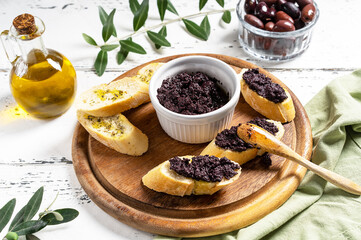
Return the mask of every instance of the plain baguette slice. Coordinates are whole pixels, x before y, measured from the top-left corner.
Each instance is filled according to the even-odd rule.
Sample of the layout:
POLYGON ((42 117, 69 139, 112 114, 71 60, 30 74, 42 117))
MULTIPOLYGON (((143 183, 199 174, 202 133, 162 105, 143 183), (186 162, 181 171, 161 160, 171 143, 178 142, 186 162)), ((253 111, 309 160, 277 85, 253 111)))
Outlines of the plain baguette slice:
POLYGON ((295 116, 295 110, 292 98, 289 93, 286 89, 284 89, 286 93, 287 97, 283 102, 279 103, 275 103, 259 95, 254 90, 250 89, 248 85, 242 77, 241 82, 241 91, 244 98, 247 103, 255 110, 266 117, 273 120, 283 122, 281 123, 289 122, 293 120, 295 116))
MULTIPOLYGON (((170 161, 165 161, 148 172, 142 179, 143 184, 154 191, 166 193, 172 195, 178 196, 191 195, 191 194, 198 195, 210 195, 227 186, 233 182, 238 179, 241 173, 241 169, 238 169, 236 175, 229 179, 224 179, 220 182, 208 182, 200 180, 196 180, 189 178, 183 176, 170 169, 170 161)), ((184 156, 180 158, 186 158, 190 159, 195 156, 184 156)))
POLYGON ((105 117, 114 115, 136 107, 146 102, 149 102, 150 100, 148 92, 148 84, 145 83, 139 80, 137 76, 133 77, 126 77, 112 82, 108 84, 103 84, 95 86, 88 90, 82 93, 78 98, 76 104, 76 108, 81 111, 93 116, 105 117))
POLYGON ((88 114, 84 112, 77 110, 77 116, 78 120, 83 127, 88 131, 90 135, 100 142, 108 147, 113 149, 121 153, 130 155, 135 156, 140 156, 148 150, 148 137, 140 130, 130 123, 124 115, 120 114, 108 117, 96 117, 88 114))
MULTIPOLYGON (((215 140, 214 138, 206 147, 201 153, 200 155, 210 155, 215 156, 219 158, 225 157, 241 165, 253 159, 258 155, 260 155, 264 154, 264 150, 255 148, 250 148, 244 151, 240 152, 227 149, 224 149, 216 145, 215 140)), ((280 140, 284 134, 284 128, 282 124, 280 122, 271 120, 266 120, 276 125, 279 131, 277 132, 275 137, 280 140)))

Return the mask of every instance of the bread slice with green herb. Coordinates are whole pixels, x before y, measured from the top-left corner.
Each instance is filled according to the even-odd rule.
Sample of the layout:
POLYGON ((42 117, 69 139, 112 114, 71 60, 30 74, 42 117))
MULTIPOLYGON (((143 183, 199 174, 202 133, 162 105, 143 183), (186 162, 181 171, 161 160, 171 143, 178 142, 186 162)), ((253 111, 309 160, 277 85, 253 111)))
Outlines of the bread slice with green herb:
POLYGON ((108 84, 102 84, 95 86, 81 94, 76 101, 76 108, 93 116, 105 117, 114 115, 128 110, 137 107, 142 104, 150 101, 149 92, 149 82, 154 73, 164 63, 150 63, 138 71, 137 75, 132 77, 127 77, 113 81, 108 84))
MULTIPOLYGON (((219 133, 217 135, 215 139, 211 141, 201 153, 200 155, 211 155, 215 156, 219 158, 225 157, 241 165, 253 159, 258 155, 264 154, 264 151, 256 148, 252 145, 245 142, 237 136, 237 126, 233 126, 229 129, 226 129, 219 133)), ((271 128, 272 128, 276 138, 281 139, 284 134, 284 127, 280 122, 262 118, 255 118, 249 122, 251 122, 257 125, 266 124, 271 128)))
POLYGON ((160 67, 164 65, 164 63, 154 62, 156 63, 151 63, 147 65, 139 70, 137 75, 139 78, 139 80, 145 83, 149 84, 150 80, 153 75, 160 67))
POLYGON ((146 102, 150 101, 148 90, 148 84, 145 83, 139 80, 137 76, 133 77, 127 77, 111 82, 108 84, 103 84, 95 86, 84 92, 77 98, 76 107, 79 110, 93 116, 105 117, 114 115, 136 107, 146 102))
POLYGON ((135 156, 139 156, 145 153, 148 149, 148 137, 140 130, 129 122, 127 118, 123 114, 118 114, 113 116, 105 117, 98 117, 90 115, 87 113, 77 110, 77 116, 78 120, 83 127, 87 130, 90 135, 100 142, 108 147, 113 149, 121 153, 130 155, 135 156))
MULTIPOLYGON (((182 157, 175 157, 160 164, 148 172, 142 179, 143 184, 154 191, 166 193, 172 195, 178 196, 191 195, 191 194, 198 195, 210 195, 229 185, 239 178, 241 173, 241 169, 239 165, 227 159, 220 159, 216 158, 214 162, 227 162, 227 169, 230 170, 230 165, 232 165, 233 172, 228 176, 224 176, 216 181, 208 181, 197 179, 177 173, 172 167, 171 161, 176 158, 191 163, 196 161, 200 158, 214 158, 216 157, 204 156, 184 156, 182 157)), ((212 169, 217 171, 222 172, 218 165, 212 169)), ((205 173, 209 174, 212 170, 208 168, 207 167, 205 173)), ((198 173, 202 169, 204 170, 205 168, 200 167, 197 169, 198 173)))

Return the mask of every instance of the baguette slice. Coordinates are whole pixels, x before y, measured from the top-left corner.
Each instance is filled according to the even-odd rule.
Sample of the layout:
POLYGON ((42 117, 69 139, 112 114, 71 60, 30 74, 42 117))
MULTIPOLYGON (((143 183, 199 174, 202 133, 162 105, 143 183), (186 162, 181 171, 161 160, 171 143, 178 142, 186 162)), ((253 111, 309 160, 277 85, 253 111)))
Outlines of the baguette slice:
POLYGON ((279 103, 275 103, 259 95, 254 90, 250 89, 248 85, 242 77, 241 82, 241 91, 244 98, 247 103, 255 110, 266 117, 276 121, 279 121, 283 123, 292 121, 295 116, 295 110, 292 98, 289 93, 286 89, 284 89, 286 93, 287 97, 283 102, 279 103))
POLYGON ((138 71, 138 74, 139 80, 143 82, 148 84, 149 85, 150 80, 153 75, 164 63, 150 63, 138 71))
POLYGON ((88 114, 84 112, 77 110, 77 116, 78 120, 81 124, 89 133, 93 137, 100 142, 108 147, 113 149, 121 153, 130 155, 135 156, 140 156, 148 150, 148 137, 144 134, 140 130, 130 123, 124 115, 120 114, 108 117, 96 117, 88 114))
MULTIPOLYGON (((250 148, 244 151, 240 152, 222 148, 216 145, 215 140, 214 138, 206 147, 201 153, 200 155, 211 155, 215 156, 219 158, 226 157, 231 160, 241 165, 253 159, 258 155, 262 155, 266 152, 264 150, 255 148, 250 148)), ((276 125, 279 131, 277 132, 275 137, 280 140, 284 134, 284 129, 283 125, 279 122, 271 120, 266 120, 276 125)))
MULTIPOLYGON (((224 179, 220 182, 208 182, 200 180, 195 180, 191 178, 185 177, 181 175, 170 169, 170 161, 165 161, 148 172, 142 179, 143 184, 154 191, 166 193, 172 195, 178 196, 191 195, 191 194, 198 195, 211 195, 221 189, 227 186, 233 182, 238 179, 241 173, 241 169, 238 169, 236 175, 229 179, 224 179)), ((180 158, 186 158, 190 159, 195 156, 184 156, 180 158)))
POLYGON ((133 77, 126 77, 112 82, 108 84, 102 84, 94 87, 82 93, 78 98, 76 104, 76 108, 81 111, 93 116, 105 117, 114 115, 136 107, 146 102, 150 101, 148 91, 149 85, 139 80, 137 76, 133 77))

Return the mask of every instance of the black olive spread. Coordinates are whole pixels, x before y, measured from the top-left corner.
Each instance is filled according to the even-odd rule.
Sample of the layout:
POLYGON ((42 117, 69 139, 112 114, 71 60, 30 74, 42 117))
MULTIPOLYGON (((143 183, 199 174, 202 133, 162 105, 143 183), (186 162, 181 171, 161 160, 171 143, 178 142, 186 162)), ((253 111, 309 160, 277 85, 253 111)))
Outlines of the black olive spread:
POLYGON ((195 115, 207 113, 218 109, 226 104, 229 100, 229 96, 219 85, 219 81, 216 79, 211 77, 204 73, 200 72, 192 73, 183 72, 171 77, 163 80, 161 87, 157 91, 157 97, 161 105, 173 112, 188 115, 195 115))
POLYGON ((278 127, 273 123, 266 120, 268 119, 257 117, 252 120, 247 123, 249 123, 254 124, 266 130, 274 135, 277 135, 275 134, 279 131, 278 127))
POLYGON ((284 101, 287 97, 285 90, 278 84, 273 82, 270 78, 263 74, 259 72, 259 69, 250 69, 243 74, 243 78, 250 89, 254 91, 259 95, 275 103, 280 103, 284 101))
POLYGON ((229 179, 237 174, 236 170, 240 169, 240 165, 224 157, 222 158, 218 158, 214 156, 204 155, 206 156, 194 156, 191 160, 186 158, 175 157, 169 160, 170 164, 170 169, 183 176, 191 178, 197 180, 202 180, 208 182, 220 182, 224 178, 229 179))
MULTIPOLYGON (((236 126, 232 126, 230 129, 226 129, 219 133, 217 135, 215 139, 215 144, 219 147, 223 148, 224 149, 228 149, 233 151, 242 152, 250 148, 253 148, 254 146, 248 143, 247 143, 237 136, 237 129, 239 125, 236 126)), ((267 119, 258 117, 248 122, 254 124, 266 130, 274 135, 278 132, 278 129, 276 125, 272 123, 267 121, 267 119)))

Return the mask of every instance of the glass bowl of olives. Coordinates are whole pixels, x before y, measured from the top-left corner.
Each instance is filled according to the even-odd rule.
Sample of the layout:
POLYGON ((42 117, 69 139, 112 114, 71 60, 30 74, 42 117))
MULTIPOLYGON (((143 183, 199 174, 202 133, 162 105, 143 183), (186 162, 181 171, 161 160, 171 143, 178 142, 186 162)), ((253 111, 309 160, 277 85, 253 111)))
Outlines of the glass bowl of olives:
POLYGON ((319 17, 319 10, 317 5, 314 0, 240 0, 237 6, 237 13, 239 21, 239 31, 238 36, 241 47, 250 55, 260 59, 277 61, 290 60, 303 53, 308 47, 310 43, 312 34, 312 30, 316 23, 319 17))

